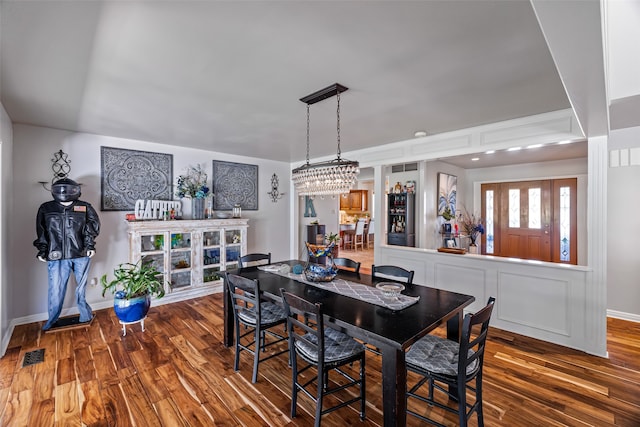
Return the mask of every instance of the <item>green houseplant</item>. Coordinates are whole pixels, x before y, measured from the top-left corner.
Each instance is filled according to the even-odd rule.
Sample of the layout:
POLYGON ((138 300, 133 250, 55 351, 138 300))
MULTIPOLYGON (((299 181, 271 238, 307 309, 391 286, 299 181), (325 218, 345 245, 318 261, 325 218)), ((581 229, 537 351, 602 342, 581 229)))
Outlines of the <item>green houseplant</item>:
POLYGON ((162 275, 151 262, 144 262, 140 260, 136 264, 128 263, 119 264, 114 270, 114 279, 109 281, 106 274, 101 277, 102 291, 103 297, 107 291, 111 291, 114 295, 114 310, 118 318, 123 322, 136 322, 144 318, 149 310, 151 297, 154 296, 158 298, 163 297, 165 293, 162 275))

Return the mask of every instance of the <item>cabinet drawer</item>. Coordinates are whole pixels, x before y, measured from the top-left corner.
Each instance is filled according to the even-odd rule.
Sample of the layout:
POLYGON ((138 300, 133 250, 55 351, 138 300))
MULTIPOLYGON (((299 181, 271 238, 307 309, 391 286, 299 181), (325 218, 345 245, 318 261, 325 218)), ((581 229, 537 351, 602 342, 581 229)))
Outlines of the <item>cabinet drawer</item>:
POLYGON ((402 246, 406 245, 406 235, 403 233, 388 233, 388 244, 391 245, 402 245, 402 246))

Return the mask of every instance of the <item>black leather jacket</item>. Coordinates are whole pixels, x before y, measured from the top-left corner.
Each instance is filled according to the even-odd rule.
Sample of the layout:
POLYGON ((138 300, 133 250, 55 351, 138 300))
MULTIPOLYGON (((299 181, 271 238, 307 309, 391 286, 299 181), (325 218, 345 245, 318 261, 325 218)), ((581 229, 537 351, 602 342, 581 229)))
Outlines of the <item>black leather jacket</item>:
POLYGON ((95 238, 99 234, 100 222, 98 215, 89 203, 77 200, 67 207, 56 201, 43 202, 38 211, 36 221, 36 228, 37 238, 33 243, 38 250, 37 257, 42 257, 50 261, 64 259, 86 257, 89 250, 95 250, 95 238))

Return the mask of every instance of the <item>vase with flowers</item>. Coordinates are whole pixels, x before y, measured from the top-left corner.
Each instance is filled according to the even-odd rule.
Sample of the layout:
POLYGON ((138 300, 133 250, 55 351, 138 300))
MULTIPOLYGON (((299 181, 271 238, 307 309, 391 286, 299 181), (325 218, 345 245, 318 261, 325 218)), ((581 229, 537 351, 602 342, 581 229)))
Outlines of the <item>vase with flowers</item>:
POLYGON ((177 184, 176 195, 181 198, 191 198, 192 204, 192 219, 204 219, 205 203, 205 198, 209 196, 209 188, 207 185, 207 175, 200 164, 195 165, 197 166, 188 166, 186 174, 177 176, 177 184))
POLYGON ((463 234, 468 237, 470 241, 469 250, 470 253, 478 253, 478 248, 476 242, 479 236, 485 232, 482 219, 478 216, 474 214, 470 214, 464 207, 458 216, 457 221, 460 225, 463 234))

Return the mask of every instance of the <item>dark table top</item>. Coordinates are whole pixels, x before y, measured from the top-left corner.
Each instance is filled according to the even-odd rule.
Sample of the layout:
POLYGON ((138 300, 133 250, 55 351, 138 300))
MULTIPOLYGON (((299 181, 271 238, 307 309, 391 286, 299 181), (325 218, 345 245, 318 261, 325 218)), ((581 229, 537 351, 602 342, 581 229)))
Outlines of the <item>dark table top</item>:
MULTIPOLYGON (((253 279, 259 279, 261 291, 276 297, 280 297, 280 288, 314 302, 322 303, 324 312, 328 321, 347 330, 350 334, 375 345, 392 346, 399 349, 405 349, 417 340, 459 313, 461 309, 471 304, 476 299, 471 296, 414 284, 405 286, 404 295, 420 296, 420 300, 415 304, 402 310, 395 311, 299 282, 291 278, 260 270, 255 266, 228 272, 253 279)), ((370 275, 340 270, 338 277, 350 281, 372 286, 381 281, 390 281, 385 278, 374 278, 370 275)), ((274 264, 304 265, 303 261, 291 260, 274 264)))

